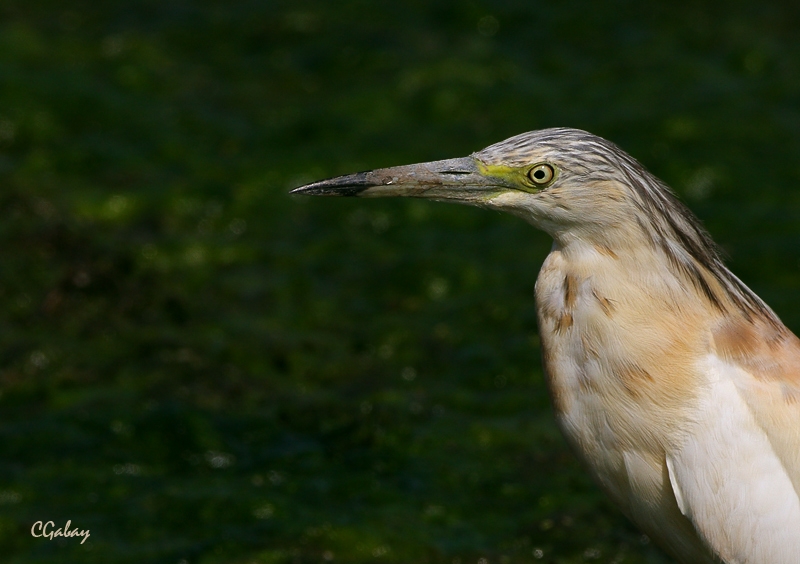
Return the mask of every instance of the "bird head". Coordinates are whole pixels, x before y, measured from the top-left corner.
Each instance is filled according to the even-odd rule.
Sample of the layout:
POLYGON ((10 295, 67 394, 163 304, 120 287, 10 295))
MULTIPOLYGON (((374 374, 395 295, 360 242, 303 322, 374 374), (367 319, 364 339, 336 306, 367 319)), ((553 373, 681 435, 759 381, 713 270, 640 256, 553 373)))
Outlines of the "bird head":
POLYGON ((405 196, 460 203, 509 212, 525 219, 556 238, 573 237, 606 239, 616 231, 636 230, 635 207, 639 198, 632 183, 645 174, 651 182, 658 182, 633 159, 610 142, 581 130, 557 128, 524 133, 490 146, 467 157, 379 169, 340 176, 299 187, 291 193, 313 195, 373 197, 405 196))

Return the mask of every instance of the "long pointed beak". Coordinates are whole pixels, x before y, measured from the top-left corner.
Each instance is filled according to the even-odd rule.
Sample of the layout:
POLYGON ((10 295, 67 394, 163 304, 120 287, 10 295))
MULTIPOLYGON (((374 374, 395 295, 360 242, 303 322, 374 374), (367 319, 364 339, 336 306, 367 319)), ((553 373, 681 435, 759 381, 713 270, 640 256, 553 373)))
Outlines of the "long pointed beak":
POLYGON ((478 204, 488 198, 512 187, 501 178, 488 176, 482 173, 474 156, 380 169, 341 176, 308 184, 292 190, 292 194, 332 196, 385 197, 403 196, 427 198, 437 200, 455 200, 464 203, 478 204))

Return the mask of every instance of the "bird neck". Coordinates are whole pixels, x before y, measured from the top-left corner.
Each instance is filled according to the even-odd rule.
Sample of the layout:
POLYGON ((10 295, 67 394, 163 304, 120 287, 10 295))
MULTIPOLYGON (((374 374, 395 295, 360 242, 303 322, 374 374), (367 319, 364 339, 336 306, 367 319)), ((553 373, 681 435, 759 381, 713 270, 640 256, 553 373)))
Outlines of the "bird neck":
MULTIPOLYGON (((667 256, 638 233, 627 233, 619 229, 609 229, 598 236, 594 233, 580 232, 575 230, 554 234, 554 242, 548 262, 564 274, 578 280, 590 280, 593 287, 623 302, 639 308, 647 309, 663 303, 666 308, 705 310, 714 318, 721 312, 714 312, 714 302, 689 279, 687 273, 676 267, 667 256)), ((720 285, 701 268, 702 276, 710 278, 707 282, 713 292, 722 293, 720 285)))

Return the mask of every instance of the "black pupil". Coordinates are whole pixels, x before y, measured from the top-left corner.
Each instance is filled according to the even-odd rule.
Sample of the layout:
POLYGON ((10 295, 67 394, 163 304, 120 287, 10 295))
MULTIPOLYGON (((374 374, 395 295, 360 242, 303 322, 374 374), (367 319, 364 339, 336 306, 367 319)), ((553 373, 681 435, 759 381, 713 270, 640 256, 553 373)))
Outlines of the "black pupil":
POLYGON ((540 180, 544 178, 545 177, 545 173, 544 170, 540 169, 539 169, 534 172, 534 176, 535 178, 540 180))

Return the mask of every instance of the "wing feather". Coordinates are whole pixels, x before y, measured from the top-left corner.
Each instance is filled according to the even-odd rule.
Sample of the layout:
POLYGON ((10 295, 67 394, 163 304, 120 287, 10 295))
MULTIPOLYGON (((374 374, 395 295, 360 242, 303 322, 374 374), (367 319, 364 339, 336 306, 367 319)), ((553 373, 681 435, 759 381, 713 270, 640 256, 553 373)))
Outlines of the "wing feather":
POLYGON ((787 431, 781 424, 800 421, 796 405, 785 402, 776 404, 783 383, 777 379, 763 381, 729 359, 713 354, 706 359, 707 382, 699 405, 697 424, 679 449, 667 454, 667 465, 674 494, 683 514, 690 519, 705 542, 717 552, 724 562, 743 564, 797 564, 800 560, 800 500, 796 488, 796 452, 790 452, 792 441, 797 449, 797 434, 790 429, 788 438, 779 435, 787 431))
POLYGON ((757 320, 750 322, 740 319, 724 321, 712 335, 716 351, 720 358, 738 369, 734 383, 756 422, 766 435, 793 484, 796 495, 800 496, 800 340, 785 327, 757 320))

